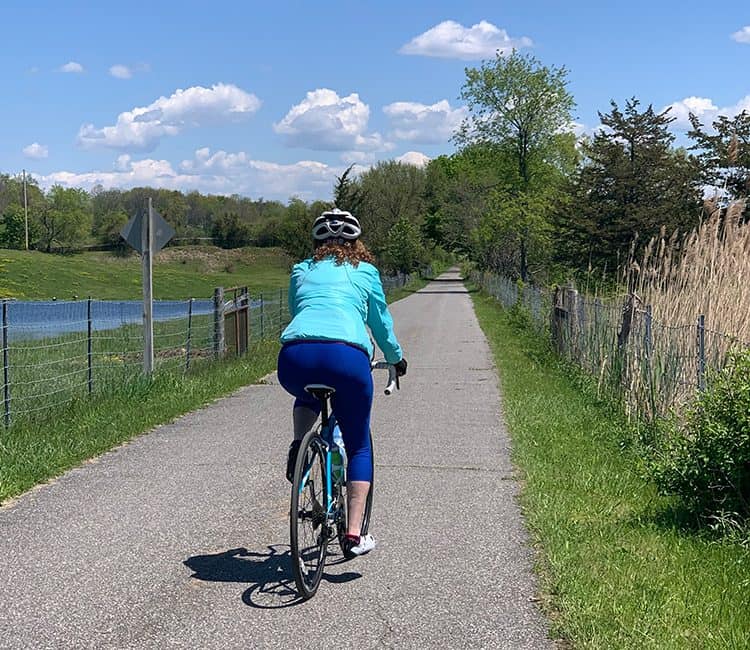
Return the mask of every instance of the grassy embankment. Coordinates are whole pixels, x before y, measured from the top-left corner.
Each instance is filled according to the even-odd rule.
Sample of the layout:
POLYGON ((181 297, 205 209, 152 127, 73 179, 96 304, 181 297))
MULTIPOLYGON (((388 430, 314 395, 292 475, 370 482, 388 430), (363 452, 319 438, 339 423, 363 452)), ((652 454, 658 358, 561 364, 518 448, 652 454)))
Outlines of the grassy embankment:
MULTIPOLYGON (((0 297, 15 298, 22 300, 48 300, 55 296, 59 301, 90 297, 102 300, 116 300, 141 299, 142 289, 140 257, 134 254, 123 257, 101 252, 66 255, 58 255, 2 249, 0 253, 0 297)), ((248 286, 252 293, 287 286, 289 259, 279 248, 250 248, 226 250, 205 246, 179 248, 167 248, 156 255, 154 266, 154 298, 161 299, 211 298, 216 287, 248 286)))
POLYGON ((733 649, 750 648, 750 549, 718 541, 690 528, 676 503, 657 494, 653 486, 640 476, 637 457, 629 451, 627 423, 616 410, 597 400, 594 386, 577 371, 559 361, 542 340, 519 327, 512 314, 503 311, 494 299, 477 293, 474 307, 492 347, 501 378, 505 415, 514 445, 513 458, 523 481, 522 505, 533 540, 539 549, 537 562, 543 598, 556 635, 570 641, 575 648, 733 649))
MULTIPOLYGON (((255 382, 274 369, 279 346, 276 340, 254 342, 247 356, 215 362, 197 360, 187 374, 181 371, 180 364, 159 374, 151 381, 140 378, 127 380, 117 388, 107 390, 89 399, 82 390, 81 398, 41 419, 19 422, 7 430, 0 429, 0 504, 12 497, 154 427, 202 406, 243 386, 255 382)), ((286 286, 288 271, 285 259, 278 255, 257 255, 244 271, 235 270, 227 284, 256 286, 256 291, 269 287, 251 283, 252 279, 267 278, 272 286, 286 286)), ((186 272, 178 267, 172 277, 184 272, 182 290, 161 294, 164 298, 199 294, 201 287, 212 288, 219 276, 196 271, 186 272), (195 284, 190 284, 191 274, 195 284)), ((58 268, 46 267, 44 277, 80 277, 80 268, 68 266, 70 259, 50 256, 44 263, 57 261, 58 268)), ((389 302, 407 295, 427 283, 417 279, 410 286, 388 293, 389 302)), ((36 297, 55 295, 41 279, 34 289, 36 297)), ((88 284, 82 289, 100 297, 105 290, 95 291, 98 285, 88 284)), ((117 280, 112 277, 111 284, 122 288, 133 279, 117 280)), ((6 273, 3 281, 17 286, 18 278, 9 279, 6 273)), ((137 269, 123 272, 138 275, 137 269)), ((11 251, 1 251, 1 258, 11 251)), ((123 297, 109 292, 109 297, 123 297)), ((204 260, 203 264, 211 264, 212 260, 204 260)), ((81 260, 73 260, 75 266, 81 260)))

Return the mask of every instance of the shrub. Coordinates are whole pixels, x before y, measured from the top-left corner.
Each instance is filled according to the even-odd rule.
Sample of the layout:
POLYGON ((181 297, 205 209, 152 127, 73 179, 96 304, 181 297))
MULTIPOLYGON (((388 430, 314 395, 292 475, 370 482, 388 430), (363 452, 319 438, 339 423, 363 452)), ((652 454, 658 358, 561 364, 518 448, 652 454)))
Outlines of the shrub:
POLYGON ((719 521, 733 520, 737 523, 747 522, 750 512, 750 349, 730 354, 729 362, 725 368, 711 377, 707 390, 697 396, 695 400, 687 409, 681 422, 675 421, 665 426, 655 438, 653 452, 648 468, 662 493, 678 495, 689 509, 700 516, 719 521))

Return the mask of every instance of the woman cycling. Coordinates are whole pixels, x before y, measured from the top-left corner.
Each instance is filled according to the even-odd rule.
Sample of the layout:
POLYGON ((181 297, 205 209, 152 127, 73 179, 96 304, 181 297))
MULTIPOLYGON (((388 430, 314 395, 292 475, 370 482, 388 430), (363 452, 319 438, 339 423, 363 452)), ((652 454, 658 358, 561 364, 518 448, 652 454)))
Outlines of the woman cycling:
POLYGON ((312 231, 315 247, 313 256, 295 265, 292 270, 289 291, 289 306, 292 320, 281 336, 282 347, 278 360, 278 377, 282 386, 295 397, 293 412, 294 439, 289 448, 286 473, 288 480, 292 481, 299 445, 306 432, 312 428, 320 411, 319 401, 304 390, 306 384, 319 383, 330 385, 336 391, 332 398, 332 407, 340 427, 347 454, 348 529, 344 543, 352 554, 361 555, 373 549, 376 543, 371 535, 360 535, 360 527, 372 476, 372 456, 369 428, 373 389, 370 361, 373 355, 373 346, 365 326, 369 327, 387 362, 394 364, 400 377, 406 373, 407 364, 393 330, 393 322, 387 306, 378 270, 373 265, 374 257, 359 239, 361 230, 358 220, 348 212, 335 209, 323 213, 315 220, 312 231))

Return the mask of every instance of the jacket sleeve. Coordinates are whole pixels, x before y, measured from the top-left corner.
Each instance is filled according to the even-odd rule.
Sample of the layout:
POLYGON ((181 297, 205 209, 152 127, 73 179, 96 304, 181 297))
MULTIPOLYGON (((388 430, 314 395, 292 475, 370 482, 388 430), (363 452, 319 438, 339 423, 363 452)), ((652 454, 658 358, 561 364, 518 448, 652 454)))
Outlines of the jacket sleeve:
POLYGON ((387 363, 396 363, 402 359, 402 350, 395 335, 392 317, 388 309, 379 273, 374 268, 371 277, 371 287, 368 299, 368 310, 367 323, 378 345, 383 352, 387 363))
POLYGON ((292 269, 290 277, 290 281, 288 291, 288 305, 290 318, 294 318, 296 314, 296 297, 299 278, 307 272, 309 266, 306 260, 295 265, 292 269))

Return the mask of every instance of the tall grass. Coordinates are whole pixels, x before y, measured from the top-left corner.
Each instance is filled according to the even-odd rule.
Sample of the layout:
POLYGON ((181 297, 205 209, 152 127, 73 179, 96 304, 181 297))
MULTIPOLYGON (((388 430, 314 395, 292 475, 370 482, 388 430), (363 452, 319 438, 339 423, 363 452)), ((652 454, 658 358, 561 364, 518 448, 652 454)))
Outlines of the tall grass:
POLYGON ((750 226, 741 221, 745 201, 735 201, 723 212, 710 200, 706 205, 708 217, 692 232, 681 237, 676 234, 667 239, 663 234, 648 244, 640 262, 633 261, 625 268, 623 283, 633 295, 633 331, 634 343, 626 359, 629 402, 645 403, 651 416, 663 414, 670 408, 680 408, 704 382, 704 370, 719 369, 724 366, 729 352, 734 348, 750 346, 750 275, 750 226), (644 333, 647 308, 651 311, 651 335, 644 333), (647 350, 644 338, 649 338, 647 350))

